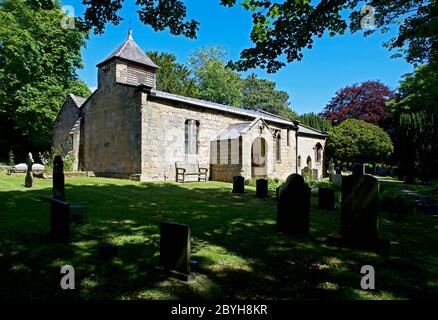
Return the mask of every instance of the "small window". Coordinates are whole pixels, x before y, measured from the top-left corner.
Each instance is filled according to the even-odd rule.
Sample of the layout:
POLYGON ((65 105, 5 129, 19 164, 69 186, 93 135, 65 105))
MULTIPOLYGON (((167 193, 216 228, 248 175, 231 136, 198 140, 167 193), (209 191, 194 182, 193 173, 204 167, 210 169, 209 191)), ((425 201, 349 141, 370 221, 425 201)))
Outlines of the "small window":
POLYGON ((320 143, 317 143, 316 147, 315 145, 315 162, 317 163, 321 163, 322 159, 322 145, 320 143))
POLYGON ((290 131, 288 128, 287 133, 287 146, 290 146, 290 131))
POLYGON ((301 156, 298 156, 298 161, 296 162, 298 162, 297 166, 299 167, 297 168, 301 168, 301 156))
POLYGON ((188 155, 194 155, 198 154, 199 142, 198 144, 199 128, 199 121, 195 120, 191 120, 189 119, 185 121, 185 154, 188 155))
POLYGON ((279 133, 276 137, 276 161, 281 161, 281 137, 279 133))

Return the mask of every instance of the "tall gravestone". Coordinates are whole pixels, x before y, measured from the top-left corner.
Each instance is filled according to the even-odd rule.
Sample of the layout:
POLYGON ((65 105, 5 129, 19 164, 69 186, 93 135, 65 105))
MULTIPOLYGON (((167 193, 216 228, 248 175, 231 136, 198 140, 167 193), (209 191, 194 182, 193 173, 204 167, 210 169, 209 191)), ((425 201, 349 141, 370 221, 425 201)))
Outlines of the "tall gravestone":
POLYGON ((335 173, 335 168, 333 160, 330 160, 328 167, 329 182, 333 182, 333 176, 334 176, 336 172, 335 173))
POLYGON ((293 235, 298 234, 309 234, 309 226, 310 204, 311 190, 305 182, 303 177, 298 174, 292 174, 287 179, 285 183, 280 187, 279 196, 277 204, 277 223, 276 227, 277 231, 293 235))
POLYGON ((64 186, 65 181, 63 169, 63 161, 60 155, 56 156, 55 156, 53 164, 53 198, 58 200, 65 201, 65 184, 64 186))
POLYGON ((245 181, 245 180, 243 176, 237 176, 233 177, 233 188, 232 193, 244 193, 245 185, 244 187, 245 181))
POLYGON ((259 179, 257 180, 256 181, 256 196, 262 198, 268 197, 268 180, 264 179, 259 179))
POLYGON ((68 242, 70 237, 70 207, 69 203, 65 201, 65 188, 64 183, 63 162, 61 156, 56 156, 54 160, 53 167, 53 199, 51 199, 50 224, 50 231, 52 238, 56 241, 64 242, 68 242))
POLYGON ((344 177, 342 183, 342 196, 341 219, 341 235, 342 241, 346 243, 363 247, 373 247, 379 243, 378 232, 378 213, 379 191, 379 183, 377 179, 369 175, 363 175, 360 166, 356 166, 352 175, 344 177))
POLYGON ((32 168, 34 161, 31 153, 29 153, 26 162, 27 166, 27 170, 25 180, 25 187, 27 188, 31 188, 33 185, 33 175, 32 168))
POLYGON ((318 206, 320 209, 329 210, 334 210, 336 206, 335 195, 335 190, 330 188, 323 187, 319 187, 318 190, 318 206))
POLYGON ((181 224, 169 222, 161 222, 160 227, 160 266, 165 270, 185 280, 189 280, 191 276, 190 264, 191 260, 191 229, 190 225, 181 224))

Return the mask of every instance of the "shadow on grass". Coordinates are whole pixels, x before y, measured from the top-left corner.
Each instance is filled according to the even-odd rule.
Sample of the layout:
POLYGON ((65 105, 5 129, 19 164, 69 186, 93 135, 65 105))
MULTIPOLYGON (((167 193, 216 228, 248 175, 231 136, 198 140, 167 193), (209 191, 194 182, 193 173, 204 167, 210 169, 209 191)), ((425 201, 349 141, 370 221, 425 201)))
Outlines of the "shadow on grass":
POLYGON ((438 262, 436 256, 438 223, 424 216, 413 216, 401 224, 382 218, 383 236, 393 241, 391 251, 377 253, 330 246, 324 242, 327 235, 339 231, 339 210, 328 212, 315 209, 317 200, 312 196, 311 235, 307 237, 291 237, 275 232, 276 201, 271 198, 258 200, 251 189, 243 195, 232 194, 230 185, 222 183, 165 184, 128 184, 102 183, 98 185, 67 184, 67 200, 73 204, 86 205, 89 224, 72 226, 72 242, 68 244, 51 243, 47 236, 49 228, 49 200, 52 188, 43 188, 23 193, 19 191, 1 192, 0 249, 0 298, 52 299, 207 299, 211 298, 240 299, 362 299, 423 298, 437 297, 438 262), (192 225, 192 258, 198 261, 197 276, 192 282, 184 283, 160 277, 155 271, 159 256, 159 221, 172 221, 192 225), (361 265, 373 265, 376 270, 376 292, 360 291, 361 265), (63 291, 59 286, 61 266, 67 264, 75 266, 77 290, 63 291), (99 261, 98 246, 104 242, 114 242, 119 248, 119 257, 109 262, 99 261))

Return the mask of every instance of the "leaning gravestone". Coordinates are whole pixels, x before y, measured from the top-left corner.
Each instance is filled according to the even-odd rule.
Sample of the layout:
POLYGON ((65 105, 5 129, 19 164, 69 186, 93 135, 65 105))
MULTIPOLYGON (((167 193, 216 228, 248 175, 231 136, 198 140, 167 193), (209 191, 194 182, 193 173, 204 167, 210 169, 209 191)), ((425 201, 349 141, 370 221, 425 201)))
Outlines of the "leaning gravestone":
POLYGON ((260 179, 256 180, 256 197, 258 197, 263 198, 268 197, 268 180, 264 179, 260 179))
POLYGON ((323 187, 319 187, 318 190, 318 208, 328 210, 334 210, 336 206, 335 201, 335 190, 330 188, 323 187))
POLYGON ((55 156, 53 164, 53 198, 58 200, 65 201, 65 189, 64 182, 63 161, 61 157, 61 156, 57 155, 59 156, 55 156))
POLYGON ((333 184, 341 187, 342 185, 342 175, 337 173, 332 177, 332 182, 333 184))
POLYGON ((27 171, 25 179, 25 187, 27 188, 31 188, 33 185, 33 179, 32 166, 34 162, 33 158, 31 153, 29 153, 26 161, 27 167, 27 171))
POLYGON ((341 240, 346 244, 363 247, 375 247, 386 243, 378 238, 378 213, 379 191, 379 183, 377 179, 369 175, 363 175, 358 165, 351 176, 344 177, 342 187, 341 229, 341 240))
POLYGON ((237 176, 233 177, 233 188, 232 193, 244 193, 244 188, 245 180, 243 176, 237 176))
POLYGON ((191 227, 188 225, 169 222, 161 222, 160 227, 160 267, 173 275, 186 281, 190 280, 192 275, 191 274, 190 266, 191 258, 191 227))
POLYGON ((298 174, 292 174, 287 179, 285 183, 281 187, 279 193, 279 197, 277 205, 277 223, 276 227, 277 231, 289 234, 309 234, 309 224, 310 204, 311 190, 305 182, 303 177, 298 174))
POLYGON ((69 203, 56 199, 51 199, 50 224, 50 230, 51 236, 55 241, 64 242, 68 242, 70 238, 70 208, 69 203))

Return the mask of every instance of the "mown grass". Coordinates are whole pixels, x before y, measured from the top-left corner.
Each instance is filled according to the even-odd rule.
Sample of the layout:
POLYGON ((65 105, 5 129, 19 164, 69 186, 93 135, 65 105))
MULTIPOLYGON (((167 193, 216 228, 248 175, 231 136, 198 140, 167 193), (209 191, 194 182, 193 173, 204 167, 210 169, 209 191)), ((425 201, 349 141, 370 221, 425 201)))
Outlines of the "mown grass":
POLYGON ((307 237, 291 237, 275 232, 276 206, 274 195, 267 199, 257 199, 253 187, 247 186, 247 192, 242 195, 231 194, 231 184, 216 182, 179 184, 171 183, 142 183, 126 180, 98 178, 66 178, 66 198, 72 204, 86 205, 89 224, 72 226, 72 243, 59 244, 49 241, 49 199, 52 195, 51 180, 36 180, 33 189, 24 189, 24 175, 16 174, 9 176, 0 173, 0 298, 57 299, 325 299, 409 299, 438 297, 438 235, 438 219, 418 213, 407 215, 403 221, 394 222, 385 211, 381 213, 380 226, 382 237, 391 240, 390 251, 372 252, 330 246, 325 241, 328 235, 339 231, 339 209, 330 212, 317 209, 317 198, 312 194, 311 235, 307 237), (192 258, 198 262, 195 280, 185 283, 161 277, 155 270, 159 257, 159 223, 164 220, 190 224, 192 228, 192 258), (65 291, 60 288, 60 267, 66 264, 74 265, 76 272, 76 290, 65 291), (360 268, 365 264, 374 266, 376 273, 376 291, 365 291, 360 289, 360 268), (99 261, 98 248, 102 242, 114 242, 119 248, 119 257, 110 262, 99 261))

